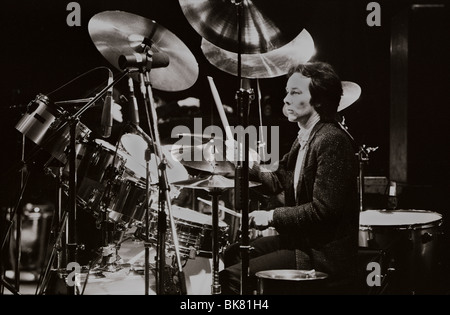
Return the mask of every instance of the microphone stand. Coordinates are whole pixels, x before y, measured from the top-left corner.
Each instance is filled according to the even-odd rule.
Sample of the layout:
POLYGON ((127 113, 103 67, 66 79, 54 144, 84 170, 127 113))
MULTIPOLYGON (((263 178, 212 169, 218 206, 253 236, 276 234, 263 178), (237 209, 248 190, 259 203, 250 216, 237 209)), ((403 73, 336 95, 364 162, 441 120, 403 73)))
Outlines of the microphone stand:
MULTIPOLYGON (((58 127, 58 131, 64 129, 68 124, 70 127, 69 161, 69 203, 67 217, 67 232, 65 245, 66 247, 66 263, 77 262, 77 254, 79 247, 77 243, 76 226, 76 221, 77 201, 76 197, 77 193, 76 158, 76 131, 80 116, 105 94, 108 90, 128 74, 129 70, 125 70, 121 75, 108 85, 90 101, 87 103, 73 115, 68 117, 64 117, 61 126, 58 127)), ((76 285, 68 285, 68 295, 76 295, 76 285)), ((62 234, 60 232, 59 238, 62 234)), ((56 135, 59 132, 55 132, 56 135)))
MULTIPOLYGON (((11 213, 10 218, 10 223, 7 229, 3 240, 2 241, 0 249, 0 254, 3 254, 4 247, 8 238, 13 221, 16 220, 16 228, 15 251, 14 267, 15 280, 14 287, 10 284, 4 279, 4 274, 3 259, 0 260, 0 294, 3 294, 3 285, 14 294, 19 294, 20 290, 20 269, 21 247, 21 241, 22 221, 23 211, 21 204, 24 192, 26 187, 25 172, 27 163, 25 160, 25 153, 26 139, 24 134, 22 134, 21 141, 21 160, 20 181, 20 185, 18 201, 15 208, 14 212, 11 213)), ((27 104, 27 109, 28 108, 31 103, 27 104)))
POLYGON ((147 164, 146 199, 146 213, 145 217, 146 223, 145 260, 145 294, 148 295, 149 285, 149 209, 149 164, 151 152, 150 147, 152 143, 159 171, 159 186, 160 192, 159 196, 158 227, 158 235, 157 272, 156 280, 157 284, 157 294, 164 294, 165 246, 165 240, 167 220, 166 221, 165 205, 167 205, 172 237, 174 244, 176 257, 178 268, 178 276, 180 283, 182 296, 186 294, 186 290, 185 279, 180 256, 179 246, 175 223, 172 215, 172 211, 170 199, 170 189, 166 169, 167 162, 163 154, 157 125, 158 119, 154 102, 150 79, 150 73, 152 61, 151 51, 149 50, 147 54, 147 59, 144 65, 139 68, 139 75, 142 95, 146 104, 146 112, 150 133, 154 141, 147 141, 148 145, 145 156, 147 164), (150 122, 153 122, 154 127, 152 130, 150 122))

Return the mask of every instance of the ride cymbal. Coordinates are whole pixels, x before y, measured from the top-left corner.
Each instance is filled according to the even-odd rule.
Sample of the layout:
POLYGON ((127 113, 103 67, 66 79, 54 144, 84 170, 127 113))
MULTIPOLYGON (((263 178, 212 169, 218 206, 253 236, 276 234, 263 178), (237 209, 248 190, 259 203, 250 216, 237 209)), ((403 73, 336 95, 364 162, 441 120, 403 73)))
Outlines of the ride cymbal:
POLYGON ((145 53, 149 46, 153 55, 162 53, 168 60, 168 65, 164 67, 155 68, 150 71, 150 82, 153 88, 164 91, 180 91, 185 90, 194 85, 198 77, 199 69, 198 64, 194 56, 189 49, 179 38, 166 28, 152 20, 130 13, 118 11, 105 11, 95 15, 90 19, 88 27, 90 36, 96 47, 105 58, 116 68, 120 70, 119 59, 122 56, 130 56, 135 54, 145 53))
POLYGON ((284 46, 296 37, 303 29, 302 20, 305 13, 304 6, 300 1, 287 1, 280 5, 279 1, 267 0, 245 0, 241 1, 235 0, 221 0, 216 1, 202 0, 179 0, 182 11, 190 24, 201 36, 211 43, 230 52, 247 54, 264 53, 284 46), (239 23, 238 12, 240 12, 241 21, 240 25, 242 31, 240 52, 238 45, 239 23), (285 14, 280 14, 280 10, 284 10, 285 14), (238 11, 238 3, 242 5, 238 11), (295 19, 295 24, 291 19, 295 19))
MULTIPOLYGON (((241 77, 250 79, 254 78, 258 79, 278 77, 287 74, 289 68, 293 65, 307 62, 311 58, 315 51, 314 42, 308 31, 303 30, 293 40, 286 45, 266 53, 250 54, 241 54, 241 77)), ((237 53, 231 52, 223 49, 202 38, 201 48, 205 56, 211 64, 223 71, 233 75, 238 75, 238 57, 237 53)))

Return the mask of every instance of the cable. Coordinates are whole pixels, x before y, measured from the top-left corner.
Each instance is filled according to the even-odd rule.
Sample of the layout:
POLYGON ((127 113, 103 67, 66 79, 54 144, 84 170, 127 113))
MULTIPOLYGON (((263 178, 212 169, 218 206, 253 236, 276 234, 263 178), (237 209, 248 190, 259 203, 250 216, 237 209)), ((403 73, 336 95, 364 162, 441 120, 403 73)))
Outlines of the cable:
POLYGON ((54 90, 50 92, 45 94, 46 95, 48 96, 51 95, 56 92, 71 84, 81 78, 89 74, 94 71, 102 69, 104 69, 108 71, 108 73, 112 71, 107 67, 103 66, 101 66, 92 69, 78 76, 71 80, 54 90))

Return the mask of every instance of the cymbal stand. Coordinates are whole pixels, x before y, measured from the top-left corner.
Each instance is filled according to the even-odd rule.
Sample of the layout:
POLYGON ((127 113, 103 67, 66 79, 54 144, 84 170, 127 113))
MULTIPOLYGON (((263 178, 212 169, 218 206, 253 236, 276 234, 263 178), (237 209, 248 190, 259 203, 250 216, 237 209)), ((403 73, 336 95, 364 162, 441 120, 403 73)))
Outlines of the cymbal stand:
MULTIPOLYGON (((240 247, 242 268, 241 271, 241 287, 240 291, 241 295, 246 295, 250 294, 249 277, 250 270, 249 261, 249 253, 251 249, 249 243, 249 227, 248 223, 249 217, 249 152, 249 138, 247 133, 244 135, 238 135, 238 162, 235 171, 235 209, 242 213, 242 242, 240 247), (243 153, 240 144, 244 142, 243 153)), ((249 120, 249 104, 254 98, 254 91, 247 85, 248 81, 242 81, 242 63, 241 59, 242 43, 242 20, 244 16, 242 0, 233 0, 236 6, 238 35, 238 80, 240 87, 236 94, 238 113, 240 123, 245 130, 248 126, 249 120)))
POLYGON ((219 223, 218 225, 219 220, 218 215, 219 217, 219 197, 222 193, 222 189, 214 188, 208 191, 212 198, 212 249, 213 261, 212 280, 211 293, 214 295, 221 294, 221 286, 219 280, 219 250, 218 235, 219 223))
MULTIPOLYGON (((148 295, 149 287, 149 249, 150 245, 149 236, 150 195, 149 188, 149 179, 150 169, 149 165, 151 152, 155 152, 156 162, 158 166, 159 174, 159 186, 160 192, 158 218, 158 239, 157 272, 156 280, 157 284, 157 294, 161 295, 165 293, 164 286, 164 275, 166 255, 165 250, 166 227, 167 223, 165 209, 165 205, 167 205, 172 238, 175 248, 176 259, 178 267, 178 276, 180 283, 181 294, 185 296, 186 292, 185 276, 183 271, 176 228, 172 213, 169 183, 166 170, 167 161, 163 155, 158 129, 158 120, 153 95, 150 78, 150 71, 152 67, 152 52, 148 49, 142 65, 139 67, 140 89, 145 102, 145 108, 151 137, 149 137, 139 128, 137 128, 146 139, 147 143, 147 148, 145 156, 147 166, 146 195, 146 210, 145 219, 146 223, 145 260, 145 294, 148 295), (154 129, 150 126, 152 121, 154 129)), ((144 43, 150 48, 151 40, 144 38, 144 43)))
MULTIPOLYGON (((364 184, 365 180, 364 178, 365 164, 367 164, 369 160, 369 153, 377 150, 379 147, 367 147, 363 144, 358 147, 358 153, 355 154, 358 156, 359 166, 359 180, 358 184, 359 198, 359 210, 364 212, 364 201, 363 203, 364 195, 364 184)), ((342 117, 342 122, 337 121, 343 131, 347 132, 346 133, 355 144, 356 142, 352 135, 349 133, 348 128, 345 123, 345 119, 346 118, 342 117)))

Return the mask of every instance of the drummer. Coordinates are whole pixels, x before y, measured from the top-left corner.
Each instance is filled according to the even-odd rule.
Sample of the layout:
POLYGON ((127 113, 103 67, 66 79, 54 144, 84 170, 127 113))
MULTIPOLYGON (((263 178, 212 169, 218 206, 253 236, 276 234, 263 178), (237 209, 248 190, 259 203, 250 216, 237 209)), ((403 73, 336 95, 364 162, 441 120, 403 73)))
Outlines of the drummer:
POLYGON ((322 62, 313 62, 293 67, 289 70, 284 101, 289 122, 297 123, 300 129, 298 137, 294 142, 290 151, 282 158, 276 171, 272 172, 263 169, 263 165, 250 165, 250 179, 262 183, 267 193, 275 194, 284 192, 284 205, 271 210, 256 210, 249 213, 249 227, 263 230, 273 226, 280 235, 262 237, 250 242, 249 261, 249 288, 241 288, 242 263, 240 257, 240 244, 236 243, 227 248, 224 254, 225 269, 219 273, 223 294, 253 293, 256 289, 256 272, 277 269, 291 269, 314 270, 326 273, 329 277, 328 285, 322 293, 350 293, 357 273, 356 261, 358 246, 359 214, 357 199, 357 186, 358 164, 351 140, 334 119, 343 92, 341 81, 336 73, 330 65, 322 62))

